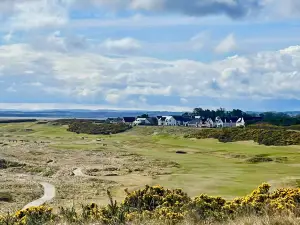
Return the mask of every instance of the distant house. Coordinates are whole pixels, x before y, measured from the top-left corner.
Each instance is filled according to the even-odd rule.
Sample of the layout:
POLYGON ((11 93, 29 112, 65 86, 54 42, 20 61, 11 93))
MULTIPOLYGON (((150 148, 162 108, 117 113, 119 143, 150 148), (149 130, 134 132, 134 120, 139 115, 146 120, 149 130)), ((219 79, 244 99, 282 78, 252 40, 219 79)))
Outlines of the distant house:
POLYGON ((173 120, 176 120, 176 125, 179 126, 188 126, 189 123, 192 119, 190 117, 176 116, 171 116, 175 119, 173 120))
POLYGON ((135 122, 136 118, 134 117, 123 117, 122 120, 123 123, 131 125, 135 122))
POLYGON ((177 123, 176 119, 172 116, 166 116, 165 118, 164 125, 167 126, 177 126, 177 123))
POLYGON ((192 119, 188 122, 188 126, 193 127, 201 127, 202 125, 202 120, 199 116, 198 118, 194 117, 196 118, 192 119))
POLYGON ((138 126, 142 125, 147 126, 157 126, 158 124, 158 118, 154 117, 140 118, 138 116, 138 119, 137 117, 133 123, 133 125, 138 126))
POLYGON ((200 122, 198 126, 202 128, 211 128, 215 127, 215 123, 214 122, 211 118, 197 117, 196 119, 198 118, 200 122))
POLYGON ((245 123, 244 118, 239 118, 236 122, 236 127, 245 127, 245 123))
POLYGON ((137 118, 133 123, 133 125, 138 126, 142 125, 147 126, 152 125, 150 121, 149 122, 148 118, 137 118))
POLYGON ((157 126, 158 125, 158 121, 157 117, 150 117, 146 119, 148 119, 148 121, 152 124, 150 125, 157 126))
POLYGON ((222 119, 221 120, 221 116, 220 118, 219 116, 215 118, 215 126, 218 128, 223 128, 224 127, 224 123, 222 119))
POLYGON ((167 116, 157 116, 158 124, 158 126, 165 126, 166 124, 165 125, 166 117, 167 116))
POLYGON ((236 121, 239 119, 237 118, 233 118, 235 117, 229 118, 231 117, 216 117, 215 124, 216 127, 219 128, 223 128, 236 127, 236 121))
POLYGON ((119 118, 108 118, 104 121, 107 123, 114 123, 112 124, 119 123, 123 123, 123 118, 117 117, 119 118))
POLYGON ((193 119, 190 118, 181 116, 174 115, 172 116, 158 116, 157 118, 158 122, 158 126, 189 126, 189 122, 193 119))

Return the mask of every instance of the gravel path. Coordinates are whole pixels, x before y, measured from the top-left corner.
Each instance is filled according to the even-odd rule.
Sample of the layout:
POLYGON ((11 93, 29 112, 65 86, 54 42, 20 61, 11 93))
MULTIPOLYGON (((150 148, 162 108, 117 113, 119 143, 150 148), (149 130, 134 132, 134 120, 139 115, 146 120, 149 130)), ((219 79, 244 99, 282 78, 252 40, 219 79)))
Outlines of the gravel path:
POLYGON ((73 173, 75 176, 84 177, 91 177, 83 173, 81 168, 78 168, 74 170, 73 173))
POLYGON ((40 183, 44 188, 44 195, 40 198, 30 203, 25 206, 24 206, 23 210, 24 210, 31 207, 37 207, 42 205, 46 202, 51 201, 55 196, 55 187, 53 185, 46 182, 42 182, 40 183))

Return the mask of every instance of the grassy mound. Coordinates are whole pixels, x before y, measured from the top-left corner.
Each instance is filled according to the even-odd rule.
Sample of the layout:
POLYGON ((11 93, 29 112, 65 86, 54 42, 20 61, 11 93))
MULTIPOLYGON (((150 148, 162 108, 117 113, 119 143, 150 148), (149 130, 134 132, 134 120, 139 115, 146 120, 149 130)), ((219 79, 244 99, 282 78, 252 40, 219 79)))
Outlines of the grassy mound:
POLYGON ((6 192, 0 192, 0 202, 11 202, 13 199, 12 195, 10 193, 6 192))
POLYGON ((86 123, 84 122, 94 123, 98 123, 102 122, 100 120, 90 119, 57 119, 59 120, 55 120, 51 122, 50 123, 50 124, 55 125, 69 125, 75 122, 79 122, 86 123))
POLYGON ((4 159, 0 159, 0 169, 5 169, 13 167, 20 167, 25 166, 25 164, 21 164, 17 162, 12 162, 4 159))
POLYGON ((101 207, 93 203, 89 205, 83 205, 79 213, 76 209, 60 208, 59 214, 54 214, 51 208, 44 206, 30 208, 26 210, 19 211, 14 215, 0 216, 0 224, 10 221, 10 225, 25 224, 107 224, 145 224, 150 221, 156 221, 156 224, 168 224, 172 225, 179 224, 224 224, 229 221, 249 215, 255 216, 272 215, 272 217, 283 215, 289 215, 295 218, 299 217, 300 201, 300 188, 293 188, 278 189, 270 193, 270 185, 266 184, 262 184, 249 195, 231 200, 226 200, 220 197, 214 197, 202 194, 192 199, 184 192, 180 189, 171 190, 158 186, 148 187, 132 192, 127 192, 127 196, 120 205, 113 199, 108 191, 110 202, 106 207, 101 207), (185 223, 188 219, 189 223, 185 223))
POLYGON ((300 125, 293 125, 288 127, 287 128, 291 130, 296 130, 300 131, 300 125))
POLYGON ((68 131, 77 133, 78 134, 82 133, 85 134, 102 134, 104 135, 115 134, 123 132, 131 128, 128 125, 124 124, 105 124, 107 123, 99 124, 95 124, 91 122, 75 121, 69 125, 68 131))
POLYGON ((263 155, 257 155, 250 158, 246 160, 246 162, 253 163, 269 162, 275 161, 273 159, 267 156, 262 154, 263 155))
POLYGON ((223 142, 248 141, 252 140, 260 144, 270 146, 279 146, 296 145, 300 145, 300 133, 298 132, 282 130, 283 129, 270 129, 248 128, 243 129, 239 128, 225 128, 223 129, 207 129, 199 130, 191 134, 185 135, 186 138, 195 138, 200 139, 213 138, 217 139, 221 142, 223 142))

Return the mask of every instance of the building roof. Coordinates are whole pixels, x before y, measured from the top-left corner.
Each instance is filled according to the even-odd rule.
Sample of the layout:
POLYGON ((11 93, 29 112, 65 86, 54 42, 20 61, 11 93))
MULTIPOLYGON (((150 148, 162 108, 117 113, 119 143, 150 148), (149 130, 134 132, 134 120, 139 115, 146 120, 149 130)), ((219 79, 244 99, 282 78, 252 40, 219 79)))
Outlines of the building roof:
POLYGON ((237 117, 218 117, 223 121, 221 122, 226 122, 224 121, 228 122, 232 121, 230 122, 235 123, 237 122, 239 118, 237 117))
POLYGON ((180 116, 172 116, 176 121, 187 122, 193 120, 191 118, 180 116))
POLYGON ((137 119, 134 117, 123 117, 124 122, 127 123, 132 123, 137 119))
POLYGON ((189 124, 198 124, 202 123, 202 120, 200 119, 193 119, 189 121, 189 124))
POLYGON ((112 121, 121 121, 123 119, 118 117, 116 118, 108 118, 105 120, 112 121))
POLYGON ((164 116, 157 116, 157 119, 163 121, 167 120, 166 119, 166 117, 164 116))
POLYGON ((148 120, 150 123, 154 125, 157 124, 158 120, 156 117, 149 117, 148 120))

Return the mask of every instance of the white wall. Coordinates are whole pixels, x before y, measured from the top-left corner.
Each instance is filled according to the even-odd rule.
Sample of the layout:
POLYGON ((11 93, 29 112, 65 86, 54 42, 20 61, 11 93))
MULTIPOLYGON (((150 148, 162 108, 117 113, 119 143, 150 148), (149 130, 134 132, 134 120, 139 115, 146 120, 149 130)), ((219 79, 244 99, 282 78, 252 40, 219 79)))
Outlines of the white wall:
MULTIPOLYGON (((164 126, 165 125, 165 121, 161 119, 158 119, 158 126, 164 126)), ((165 117, 164 116, 164 118, 165 118, 165 117)))
POLYGON ((149 119, 141 118, 137 118, 134 123, 136 125, 151 125, 151 123, 147 120, 149 119))
POLYGON ((172 117, 168 117, 170 116, 166 117, 165 124, 167 126, 176 126, 177 125, 177 121, 172 117))
POLYGON ((245 122, 243 118, 240 118, 236 123, 236 127, 238 127, 245 126, 245 122))

